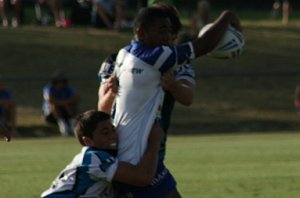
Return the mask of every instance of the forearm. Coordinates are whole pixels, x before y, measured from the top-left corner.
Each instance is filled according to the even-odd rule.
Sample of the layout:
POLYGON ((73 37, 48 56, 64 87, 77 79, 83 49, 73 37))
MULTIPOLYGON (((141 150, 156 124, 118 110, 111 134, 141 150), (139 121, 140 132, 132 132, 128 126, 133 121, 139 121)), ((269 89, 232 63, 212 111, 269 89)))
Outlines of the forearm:
POLYGON ((173 89, 172 89, 168 91, 172 94, 176 101, 183 105, 188 106, 192 105, 194 98, 194 88, 192 84, 190 83, 185 82, 185 83, 181 81, 177 81, 173 89))
POLYGON ((98 110, 101 111, 102 111, 108 114, 111 114, 112 107, 114 103, 114 99, 116 98, 113 97, 104 97, 100 99, 99 97, 98 104, 98 110))
POLYGON ((141 186, 139 187, 150 185, 155 175, 158 163, 158 157, 159 145, 158 143, 155 147, 154 145, 148 147, 141 160, 137 165, 133 165, 129 163, 125 162, 120 162, 118 166, 118 168, 115 174, 113 179, 120 182, 136 186, 141 186))
POLYGON ((140 161, 137 165, 133 165, 125 162, 120 162, 117 170, 114 177, 114 180, 133 185, 138 186, 145 186, 150 185, 155 175, 157 169, 158 163, 158 156, 160 145, 160 141, 162 140, 163 136, 163 132, 161 128, 157 122, 152 128, 149 137, 149 139, 147 148, 140 161))
POLYGON ((106 91, 104 87, 102 85, 99 87, 98 96, 98 102, 97 106, 99 111, 102 111, 106 113, 111 114, 111 112, 115 99, 116 95, 112 92, 109 90, 110 91, 106 91))

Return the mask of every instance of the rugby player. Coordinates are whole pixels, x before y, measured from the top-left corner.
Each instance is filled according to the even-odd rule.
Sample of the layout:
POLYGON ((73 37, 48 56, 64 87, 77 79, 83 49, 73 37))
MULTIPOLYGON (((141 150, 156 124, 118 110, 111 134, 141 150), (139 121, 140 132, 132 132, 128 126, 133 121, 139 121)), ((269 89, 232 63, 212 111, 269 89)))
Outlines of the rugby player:
MULTIPOLYGON (((114 72, 119 84, 119 88, 116 100, 114 122, 120 137, 119 158, 132 163, 137 163, 146 146, 146 140, 149 130, 160 112, 157 113, 161 107, 161 103, 163 96, 163 92, 160 85, 160 76, 176 65, 184 65, 194 58, 198 57, 211 51, 220 39, 230 23, 240 30, 239 21, 234 14, 229 11, 224 11, 216 21, 212 28, 204 35, 194 41, 185 43, 177 46, 169 46, 172 39, 172 27, 169 18, 165 12, 157 8, 150 7, 142 10, 137 17, 135 24, 135 35, 136 39, 129 45, 119 51, 116 59, 114 72)), ((158 168, 162 172, 156 176, 160 179, 154 181, 151 186, 142 189, 138 188, 131 190, 133 197, 179 197, 177 196, 169 196, 174 189, 175 185, 174 180, 161 163, 162 169, 158 168)))
POLYGON ((146 151, 137 165, 133 165, 122 161, 116 158, 118 139, 115 129, 111 122, 111 117, 106 113, 94 110, 90 110, 78 116, 75 130, 78 140, 83 147, 80 153, 75 156, 72 161, 56 178, 49 189, 42 193, 42 198, 77 198, 81 197, 98 198, 106 198, 117 197, 117 192, 113 187, 111 181, 118 181, 138 186, 150 185, 156 171, 158 157, 158 153, 160 142, 163 136, 163 133, 158 125, 154 125, 148 139, 148 146, 146 151))

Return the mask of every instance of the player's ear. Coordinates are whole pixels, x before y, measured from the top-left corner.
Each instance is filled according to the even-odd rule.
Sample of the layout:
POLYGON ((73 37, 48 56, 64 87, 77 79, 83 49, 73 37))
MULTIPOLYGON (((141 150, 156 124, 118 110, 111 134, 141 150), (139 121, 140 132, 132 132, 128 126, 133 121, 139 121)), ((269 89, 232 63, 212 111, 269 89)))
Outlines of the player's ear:
POLYGON ((136 32, 136 36, 138 40, 143 40, 145 36, 145 32, 141 27, 137 27, 135 31, 136 32))
POLYGON ((88 137, 84 136, 82 136, 83 143, 87 146, 93 146, 92 141, 92 139, 88 137))

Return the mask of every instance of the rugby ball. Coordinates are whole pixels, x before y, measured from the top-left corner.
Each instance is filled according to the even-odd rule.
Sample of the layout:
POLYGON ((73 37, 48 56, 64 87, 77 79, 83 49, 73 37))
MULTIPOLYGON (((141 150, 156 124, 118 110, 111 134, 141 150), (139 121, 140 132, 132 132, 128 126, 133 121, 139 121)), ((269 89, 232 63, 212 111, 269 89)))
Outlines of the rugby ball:
MULTIPOLYGON (((234 58, 238 56, 240 56, 243 51, 243 48, 245 44, 245 40, 243 35, 242 33, 231 26, 229 26, 222 38, 214 49, 209 53, 207 55, 214 58, 223 59, 227 59, 234 58)), ((198 36, 201 36, 214 24, 210 23, 203 27, 200 31, 198 36)))

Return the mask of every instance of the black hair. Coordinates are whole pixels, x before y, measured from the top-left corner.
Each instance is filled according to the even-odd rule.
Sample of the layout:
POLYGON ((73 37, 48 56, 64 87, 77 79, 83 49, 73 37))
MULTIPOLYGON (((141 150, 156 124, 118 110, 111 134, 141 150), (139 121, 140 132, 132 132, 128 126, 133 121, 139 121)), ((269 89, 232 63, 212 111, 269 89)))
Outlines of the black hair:
POLYGON ((142 8, 135 19, 134 24, 134 31, 138 28, 140 28, 146 30, 154 23, 156 19, 167 18, 169 18, 168 17, 165 11, 159 8, 155 7, 145 7, 147 8, 142 8))
POLYGON ((67 82, 67 78, 64 72, 59 70, 58 70, 54 72, 51 77, 51 84, 53 85, 59 82, 63 82, 63 83, 67 84, 68 80, 67 82))
POLYGON ((163 10, 169 18, 171 22, 172 26, 172 33, 177 34, 178 34, 182 27, 182 24, 180 20, 179 13, 177 9, 174 5, 170 4, 162 3, 163 2, 158 2, 153 5, 153 7, 159 8, 163 10))
POLYGON ((77 116, 76 121, 75 129, 76 136, 81 145, 85 146, 84 141, 83 143, 82 137, 85 136, 91 138, 93 137, 93 134, 97 127, 97 123, 103 121, 110 120, 110 118, 111 118, 109 114, 99 111, 95 110, 89 110, 77 116))

